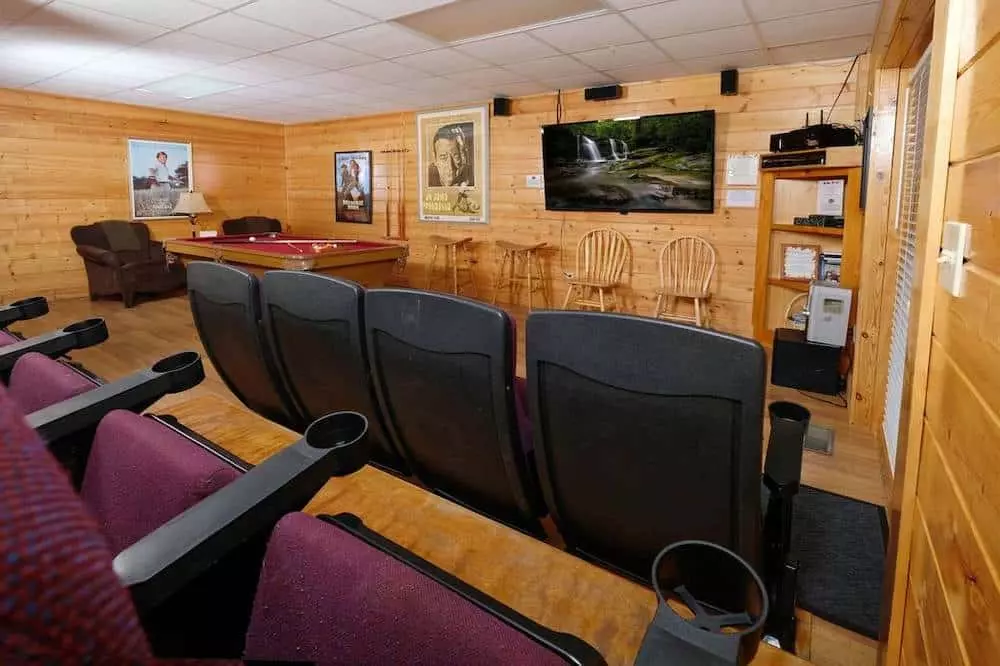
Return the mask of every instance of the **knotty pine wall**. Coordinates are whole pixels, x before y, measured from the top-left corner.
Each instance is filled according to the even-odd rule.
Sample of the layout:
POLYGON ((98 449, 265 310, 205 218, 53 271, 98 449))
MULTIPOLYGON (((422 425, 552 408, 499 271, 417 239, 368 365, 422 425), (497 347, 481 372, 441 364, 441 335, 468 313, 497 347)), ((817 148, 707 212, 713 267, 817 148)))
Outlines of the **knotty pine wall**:
MULTIPOLYGON (((476 273, 480 296, 489 298, 496 260, 492 242, 501 239, 525 243, 545 240, 552 248, 545 256, 547 274, 554 279, 549 296, 561 304, 566 288, 560 269, 560 239, 562 234, 566 269, 572 271, 576 241, 588 230, 607 225, 622 231, 631 241, 635 259, 625 292, 629 310, 648 315, 653 309, 658 282, 657 253, 665 242, 676 235, 695 234, 708 238, 719 254, 712 309, 714 327, 750 335, 757 214, 757 209, 726 209, 722 203, 726 152, 767 151, 770 134, 802 125, 808 110, 817 121, 819 109, 829 110, 850 68, 850 60, 740 71, 740 95, 720 96, 718 74, 627 85, 624 99, 607 102, 585 102, 581 90, 563 92, 563 121, 570 122, 617 117, 711 109, 717 110, 715 214, 665 214, 561 213, 545 211, 543 191, 525 187, 525 175, 542 173, 540 126, 556 122, 556 95, 533 96, 514 100, 512 117, 491 119, 491 204, 489 225, 417 222, 416 130, 414 113, 400 113, 286 127, 288 218, 297 232, 376 238, 386 235, 386 190, 404 170, 378 151, 389 148, 409 148, 405 168, 405 225, 411 253, 406 275, 414 286, 423 286, 429 235, 472 236, 476 242, 476 273), (372 226, 334 223, 332 188, 334 151, 373 150, 375 165, 375 218, 372 226)), ((838 103, 835 120, 850 123, 855 120, 855 73, 838 103)), ((390 224, 394 232, 398 221, 393 207, 390 224)))
MULTIPOLYGON (((277 125, 0 89, 0 299, 5 302, 17 297, 39 294, 54 298, 84 296, 87 292, 85 272, 70 237, 70 227, 109 218, 126 219, 130 217, 127 138, 158 139, 192 143, 195 188, 204 192, 214 214, 198 217, 203 227, 212 228, 225 218, 260 213, 285 218, 284 129, 277 125)), ((164 220, 147 221, 156 238, 189 234, 186 218, 182 221, 164 220)))
MULTIPOLYGON (((1000 332, 1000 229, 997 221, 1000 175, 1000 93, 995 85, 1000 76, 1000 13, 995 4, 939 0, 936 9, 940 17, 948 10, 959 13, 957 78, 943 219, 958 220, 972 224, 972 252, 964 297, 955 298, 935 285, 933 297, 933 320, 921 446, 909 448, 919 459, 915 498, 904 498, 903 512, 912 511, 913 533, 902 625, 902 660, 904 664, 950 664, 974 666, 996 663, 1000 650, 1000 489, 997 479, 1000 469, 1000 332)), ((950 39, 938 31, 947 24, 942 18, 935 25, 935 42, 950 39)), ((937 238, 927 239, 936 255, 937 238)))

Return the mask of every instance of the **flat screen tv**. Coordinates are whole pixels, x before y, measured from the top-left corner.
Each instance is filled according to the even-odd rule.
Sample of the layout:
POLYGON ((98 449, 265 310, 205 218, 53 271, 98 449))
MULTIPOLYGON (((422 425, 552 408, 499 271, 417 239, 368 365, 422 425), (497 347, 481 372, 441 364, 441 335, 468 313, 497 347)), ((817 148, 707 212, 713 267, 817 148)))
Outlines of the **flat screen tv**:
POLYGON ((714 206, 714 157, 715 111, 695 112, 543 126, 543 153, 546 209, 564 211, 667 212, 712 213, 714 206))

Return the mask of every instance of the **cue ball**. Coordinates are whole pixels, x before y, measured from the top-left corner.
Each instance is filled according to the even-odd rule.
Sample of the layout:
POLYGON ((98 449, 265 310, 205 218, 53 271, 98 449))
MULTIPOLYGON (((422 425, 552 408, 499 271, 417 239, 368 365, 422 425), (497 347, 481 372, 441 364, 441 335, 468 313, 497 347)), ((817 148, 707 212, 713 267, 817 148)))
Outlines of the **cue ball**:
POLYGON ((248 240, 250 242, 254 242, 256 241, 256 237, 254 236, 250 236, 248 240))

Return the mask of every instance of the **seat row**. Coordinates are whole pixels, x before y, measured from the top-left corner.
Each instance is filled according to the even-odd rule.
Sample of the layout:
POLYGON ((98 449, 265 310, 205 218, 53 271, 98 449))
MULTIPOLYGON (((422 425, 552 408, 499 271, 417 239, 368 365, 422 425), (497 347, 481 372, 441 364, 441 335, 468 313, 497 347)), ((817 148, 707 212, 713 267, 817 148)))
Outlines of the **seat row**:
MULTIPOLYGON (((71 609, 64 620, 81 623, 88 641, 50 642, 81 654, 59 654, 59 659, 82 662, 84 650, 105 660, 144 661, 146 639, 157 656, 235 658, 363 664, 401 663, 418 664, 510 663, 517 664, 601 664, 601 656, 582 641, 544 628, 373 532, 349 514, 318 519, 298 512, 330 477, 350 474, 368 461, 367 420, 355 413, 337 413, 315 422, 300 441, 254 468, 168 417, 146 416, 112 408, 143 373, 107 385, 94 378, 84 385, 59 362, 31 352, 18 359, 8 390, 0 389, 0 510, 12 520, 2 522, 0 541, 8 550, 0 559, 4 581, 28 581, 29 551, 46 553, 40 589, 73 589, 54 609, 71 609), (68 440, 76 442, 91 432, 76 496, 53 460, 68 440), (126 629, 142 628, 146 638, 134 631, 107 632, 132 610, 122 599, 122 586, 130 593, 140 620, 125 622, 126 629), (52 388, 45 397, 32 393, 21 368, 29 368, 52 388), (110 578, 106 561, 113 557, 117 581, 110 578), (21 414, 27 398, 34 400, 24 421, 21 414), (76 397, 58 403, 58 395, 76 391, 76 397), (36 544, 36 535, 58 535, 36 544), (93 515, 98 527, 81 516, 93 515)), ((37 584, 27 584, 6 596, 19 613, 33 608, 49 614, 19 625, 19 631, 47 636, 60 627, 37 584)), ((5 628, 7 650, 38 649, 44 640, 26 646, 5 628)), ((185 367, 201 369, 196 355, 187 354, 185 367)), ((34 653, 6 653, 20 661, 34 653)))
POLYGON ((203 263, 189 266, 189 292, 195 322, 208 354, 233 392, 254 412, 299 430, 312 414, 340 407, 363 412, 374 426, 378 463, 470 508, 541 537, 540 517, 550 515, 569 551, 647 585, 654 557, 665 545, 686 539, 703 539, 733 549, 761 571, 780 607, 772 616, 786 642, 794 636, 794 565, 787 561, 793 500, 798 487, 807 410, 784 402, 771 406, 776 423, 764 462, 762 437, 766 373, 764 350, 754 341, 701 328, 628 315, 557 311, 534 312, 528 317, 526 335, 526 381, 515 378, 515 322, 503 310, 453 295, 405 289, 368 290, 344 280, 303 272, 268 272, 261 279, 231 266, 203 263))

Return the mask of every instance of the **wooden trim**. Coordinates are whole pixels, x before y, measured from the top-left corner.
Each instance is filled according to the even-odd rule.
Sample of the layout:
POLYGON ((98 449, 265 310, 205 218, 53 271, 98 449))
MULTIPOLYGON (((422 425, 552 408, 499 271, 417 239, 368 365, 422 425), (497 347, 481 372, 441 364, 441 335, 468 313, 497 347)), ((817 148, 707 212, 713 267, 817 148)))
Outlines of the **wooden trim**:
POLYGON ((921 184, 921 204, 917 225, 917 262, 908 333, 906 365, 904 371, 904 396, 900 434, 896 455, 896 473, 889 503, 890 527, 885 592, 883 603, 883 666, 899 666, 901 650, 903 621, 916 509, 916 490, 922 441, 937 277, 937 259, 943 223, 952 128, 954 119, 958 67, 966 0, 938 0, 935 9, 929 92, 921 184))
POLYGON ((163 241, 165 252, 187 259, 191 257, 236 264, 251 265, 278 269, 313 270, 386 261, 394 261, 405 254, 405 247, 401 245, 391 245, 381 248, 348 249, 341 251, 325 253, 312 253, 299 255, 274 253, 264 250, 248 249, 232 246, 220 246, 202 242, 194 242, 182 239, 168 239, 163 241))

